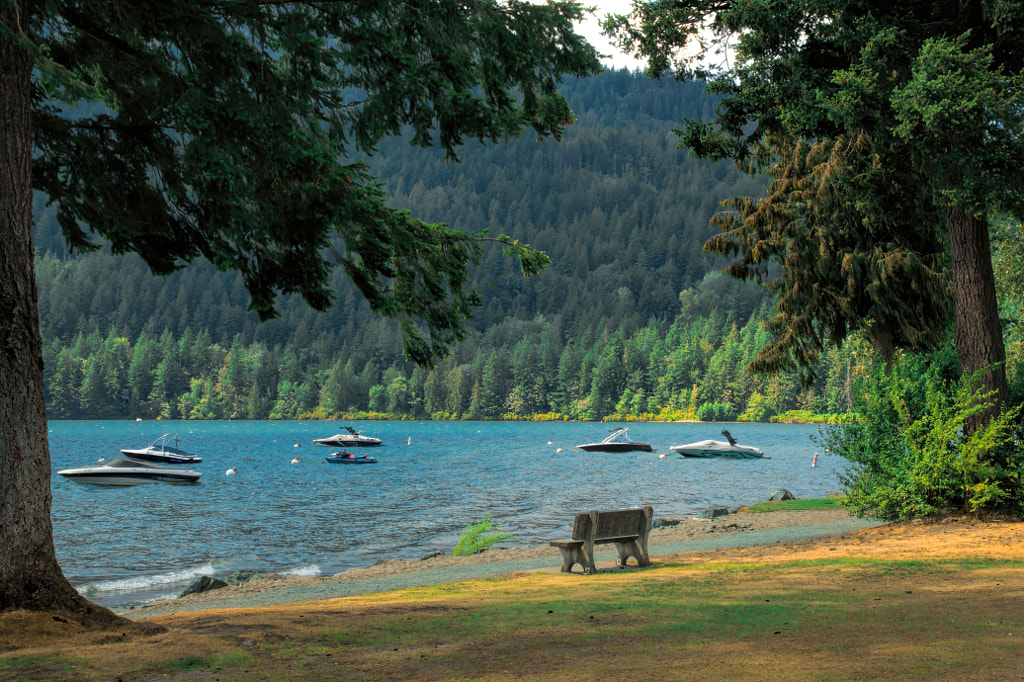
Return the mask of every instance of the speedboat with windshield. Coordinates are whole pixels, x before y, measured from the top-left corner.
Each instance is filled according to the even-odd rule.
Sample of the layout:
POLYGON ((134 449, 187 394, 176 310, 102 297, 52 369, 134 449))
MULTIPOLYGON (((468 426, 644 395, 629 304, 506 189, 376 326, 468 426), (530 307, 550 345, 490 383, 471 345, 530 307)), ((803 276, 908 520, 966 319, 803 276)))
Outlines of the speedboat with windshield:
POLYGON ((180 439, 177 433, 163 435, 147 447, 135 449, 121 449, 121 453, 132 460, 172 464, 191 464, 203 462, 201 457, 185 451, 177 447, 180 439))
POLYGON ((620 427, 612 431, 610 435, 600 442, 587 444, 578 445, 577 448, 581 450, 593 452, 610 452, 615 453, 619 452, 640 451, 651 452, 652 448, 650 444, 646 443, 631 441, 629 437, 628 428, 620 427))
POLYGON ((316 444, 334 447, 370 447, 383 445, 382 441, 377 438, 361 435, 360 432, 348 426, 342 427, 349 433, 345 434, 340 433, 327 438, 317 439, 312 440, 316 444))
POLYGON ((721 433, 726 437, 727 442, 708 440, 682 445, 671 446, 670 449, 677 452, 684 457, 699 458, 769 459, 759 447, 739 445, 735 439, 728 430, 723 429, 721 433))
POLYGON ((103 486, 131 486, 150 483, 190 484, 198 482, 202 473, 186 468, 170 467, 144 461, 136 461, 125 458, 117 458, 101 464, 57 471, 59 475, 79 483, 103 486))

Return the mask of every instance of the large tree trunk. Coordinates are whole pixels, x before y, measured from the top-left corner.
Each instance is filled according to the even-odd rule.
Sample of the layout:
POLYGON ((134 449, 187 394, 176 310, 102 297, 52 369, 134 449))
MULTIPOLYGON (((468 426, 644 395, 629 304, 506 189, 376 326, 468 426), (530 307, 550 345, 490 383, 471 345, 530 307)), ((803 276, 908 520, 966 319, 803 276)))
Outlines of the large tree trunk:
MULTIPOLYGON (((116 615, 87 601, 67 582, 57 563, 52 539, 50 469, 43 390, 42 355, 32 239, 31 139, 30 120, 31 102, 30 79, 33 66, 31 56, 13 40, 0 34, 0 611, 18 609, 59 612, 88 625, 112 625, 123 620, 116 615)), ((26 2, 0 2, 0 23, 8 27, 24 26, 30 12, 26 2)))
POLYGON ((995 414, 1008 398, 1008 392, 1005 368, 1005 350, 999 317, 986 216, 974 216, 962 207, 955 206, 947 209, 947 225, 950 241, 956 315, 956 348, 962 374, 970 375, 979 370, 985 370, 981 377, 981 385, 986 392, 995 391, 995 407, 967 423, 967 429, 972 432, 995 414))

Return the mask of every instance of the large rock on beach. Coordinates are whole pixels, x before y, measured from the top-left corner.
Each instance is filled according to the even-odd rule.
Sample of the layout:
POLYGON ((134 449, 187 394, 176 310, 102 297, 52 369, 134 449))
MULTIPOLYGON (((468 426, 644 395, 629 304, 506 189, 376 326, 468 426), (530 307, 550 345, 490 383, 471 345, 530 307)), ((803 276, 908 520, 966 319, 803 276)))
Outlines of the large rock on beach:
POLYGON ((209 576, 204 575, 196 580, 178 595, 178 599, 191 594, 200 593, 229 586, 226 581, 209 576))
POLYGON ((703 519, 712 519, 738 512, 739 507, 734 507, 715 506, 704 509, 698 513, 698 518, 703 519))
POLYGON ((766 501, 770 502, 773 501, 780 501, 797 499, 792 493, 785 489, 780 488, 772 491, 766 501))
POLYGON ((258 571, 251 569, 241 569, 233 572, 226 579, 229 584, 238 586, 255 580, 261 579, 265 576, 258 571))

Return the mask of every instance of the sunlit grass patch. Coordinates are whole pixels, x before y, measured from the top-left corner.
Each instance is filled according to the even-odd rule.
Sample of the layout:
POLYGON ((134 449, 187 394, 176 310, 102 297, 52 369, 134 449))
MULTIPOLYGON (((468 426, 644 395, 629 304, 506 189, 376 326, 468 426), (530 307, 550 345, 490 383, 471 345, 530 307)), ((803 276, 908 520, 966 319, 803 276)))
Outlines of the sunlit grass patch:
POLYGON ((744 507, 741 512, 751 512, 794 511, 828 509, 843 509, 843 498, 833 498, 813 498, 763 502, 744 507))

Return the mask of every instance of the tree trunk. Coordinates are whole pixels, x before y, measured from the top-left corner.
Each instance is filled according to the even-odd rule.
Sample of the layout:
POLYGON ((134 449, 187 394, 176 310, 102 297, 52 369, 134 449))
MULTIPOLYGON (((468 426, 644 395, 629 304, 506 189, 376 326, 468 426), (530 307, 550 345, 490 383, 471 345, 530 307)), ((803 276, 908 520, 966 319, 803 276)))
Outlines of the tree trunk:
MULTIPOLYGON (((30 55, 11 38, 0 34, 0 503, 0 611, 19 609, 60 612, 75 620, 95 626, 125 622, 120 617, 85 600, 67 581, 57 563, 52 538, 50 470, 43 388, 42 355, 32 239, 31 135, 30 122, 31 102, 30 81, 33 64, 30 55)), ((25 26, 29 3, 22 1, 14 3, 0 2, 0 23, 8 27, 25 26)))
POLYGON ((956 348, 962 374, 970 375, 979 370, 985 370, 980 377, 980 385, 986 392, 995 391, 993 408, 971 420, 965 427, 971 433, 989 419, 1005 404, 1008 394, 1005 366, 1005 351, 998 311, 987 221, 985 216, 972 215, 961 206, 947 208, 947 225, 950 241, 954 294, 956 310, 956 348))

